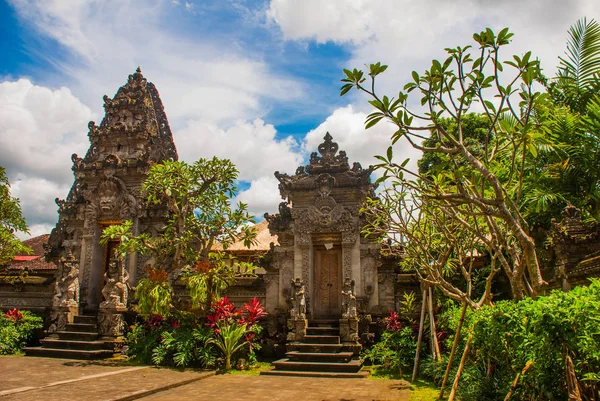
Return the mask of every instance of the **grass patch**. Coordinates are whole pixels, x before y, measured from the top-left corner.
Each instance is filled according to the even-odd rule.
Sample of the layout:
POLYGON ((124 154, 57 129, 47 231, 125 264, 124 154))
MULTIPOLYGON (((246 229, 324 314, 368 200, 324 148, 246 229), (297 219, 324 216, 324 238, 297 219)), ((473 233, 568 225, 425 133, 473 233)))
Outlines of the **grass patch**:
MULTIPOLYGON (((418 380, 415 382, 411 383, 410 390, 411 392, 409 398, 410 401, 430 401, 437 400, 439 395, 439 388, 433 384, 429 382, 422 380, 418 380)), ((448 393, 449 391, 445 392, 448 393)))
POLYGON ((244 370, 239 370, 233 369, 226 373, 228 374, 241 375, 259 376, 261 371, 270 370, 272 367, 271 363, 267 362, 258 362, 248 369, 244 370))

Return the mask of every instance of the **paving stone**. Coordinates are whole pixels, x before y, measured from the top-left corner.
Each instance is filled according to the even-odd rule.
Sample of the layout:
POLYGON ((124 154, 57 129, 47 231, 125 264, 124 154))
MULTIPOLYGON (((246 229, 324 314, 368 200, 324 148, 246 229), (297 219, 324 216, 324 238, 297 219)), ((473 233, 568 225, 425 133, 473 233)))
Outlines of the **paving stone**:
POLYGON ((409 395, 408 385, 405 381, 382 380, 370 380, 288 377, 233 375, 220 375, 207 378, 201 381, 143 398, 144 401, 204 400, 219 401, 256 401, 260 400, 301 401, 339 401, 343 400, 352 401, 366 401, 381 400, 408 401, 409 395))

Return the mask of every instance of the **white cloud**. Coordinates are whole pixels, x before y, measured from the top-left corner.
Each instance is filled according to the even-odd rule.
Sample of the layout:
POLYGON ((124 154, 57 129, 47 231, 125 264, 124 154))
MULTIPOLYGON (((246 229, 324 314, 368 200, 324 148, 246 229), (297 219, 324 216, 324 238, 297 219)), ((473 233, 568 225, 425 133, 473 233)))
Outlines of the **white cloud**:
POLYGON ((352 56, 345 66, 355 68, 363 68, 367 64, 379 61, 390 66, 387 72, 379 79, 381 91, 393 94, 410 80, 411 70, 422 71, 429 66, 432 58, 446 59, 444 48, 472 44, 472 34, 488 27, 498 31, 507 26, 515 33, 512 44, 504 51, 507 57, 531 50, 534 56, 540 58, 547 74, 552 75, 558 62, 558 56, 563 53, 568 29, 576 20, 586 15, 591 18, 600 14, 600 3, 596 0, 507 1, 501 2, 486 0, 429 1, 393 0, 329 0, 325 4, 318 0, 271 0, 268 16, 278 24, 286 39, 325 42, 351 43, 352 56))
POLYGON ((91 110, 83 104, 66 87, 55 90, 35 85, 27 79, 22 79, 15 82, 0 82, 0 162, 7 170, 10 179, 14 179, 18 175, 35 176, 65 184, 72 179, 70 168, 71 164, 70 155, 75 152, 83 154, 88 148, 87 131, 87 122, 94 117, 91 110))
MULTIPOLYGON (((345 107, 336 109, 322 124, 307 134, 303 146, 306 152, 315 151, 327 132, 331 134, 334 141, 338 143, 339 149, 346 151, 350 164, 358 160, 364 168, 379 163, 373 155, 385 155, 387 150, 391 143, 391 136, 395 130, 391 124, 382 121, 377 125, 367 130, 364 129, 364 124, 367 114, 356 110, 351 104, 345 107)), ((402 161, 407 158, 411 159, 408 168, 415 169, 416 161, 420 156, 420 152, 414 150, 407 142, 400 140, 394 147, 395 161, 402 161)))
POLYGON ((166 17, 179 5, 164 1, 151 1, 91 0, 86 2, 57 0, 24 0, 12 2, 19 15, 42 33, 58 41, 72 52, 75 57, 51 61, 73 80, 71 88, 86 104, 94 105, 94 110, 100 111, 101 99, 106 92, 115 90, 125 82, 127 76, 139 65, 147 78, 156 84, 168 114, 175 126, 185 124, 185 119, 200 119, 217 124, 239 119, 252 119, 265 113, 267 102, 297 99, 303 95, 303 88, 292 79, 274 73, 264 61, 218 35, 192 38, 173 32, 172 26, 165 24, 166 17))
POLYGON ((284 172, 293 172, 304 158, 298 153, 296 142, 291 136, 281 140, 275 139, 276 131, 275 127, 257 118, 252 122, 238 121, 228 129, 223 129, 213 124, 200 121, 190 121, 185 128, 175 133, 175 138, 180 158, 191 162, 201 157, 207 158, 214 156, 231 159, 240 172, 239 180, 248 181, 272 175, 277 170, 284 172))
POLYGON ((36 224, 55 224, 57 220, 57 211, 58 207, 54 201, 57 197, 63 199, 67 196, 71 184, 62 185, 42 178, 32 177, 28 177, 18 174, 11 186, 11 194, 20 199, 24 216, 26 216, 28 224, 32 226, 36 224))
POLYGON ((331 0, 324 2, 320 0, 300 0, 296 1, 280 0, 272 0, 266 15, 280 25, 286 39, 313 39, 320 43, 331 40, 341 42, 363 42, 372 34, 371 25, 373 16, 369 2, 364 0, 331 0))
MULTIPOLYGON (((174 133, 176 145, 182 160, 191 161, 215 155, 232 159, 241 171, 240 179, 253 180, 272 175, 275 170, 293 169, 303 160, 297 151, 298 145, 290 138, 277 140, 274 127, 259 119, 269 111, 269 104, 290 101, 304 96, 302 86, 288 77, 274 73, 260 57, 218 35, 192 37, 164 22, 178 10, 195 12, 193 2, 160 0, 151 2, 143 0, 92 0, 84 2, 73 0, 13 0, 12 4, 22 22, 27 23, 44 36, 55 40, 70 52, 65 58, 63 48, 59 57, 46 51, 35 53, 46 58, 69 80, 69 87, 77 97, 65 88, 56 91, 33 85, 27 80, 3 83, 0 90, 0 163, 7 168, 12 181, 21 180, 15 191, 22 199, 24 213, 30 224, 50 224, 56 220, 54 197, 64 198, 72 180, 70 155, 74 152, 84 154, 89 145, 86 137, 87 123, 93 116, 86 103, 96 112, 96 122, 102 114, 102 96, 106 93, 111 97, 139 64, 145 76, 157 85, 174 133), (31 183, 37 183, 43 190, 37 196, 31 183)), ((211 18, 210 9, 201 11, 206 18, 211 18)))
POLYGON ((261 177, 251 182, 250 188, 242 192, 236 197, 235 202, 242 202, 248 204, 250 212, 258 219, 262 218, 265 212, 272 214, 276 213, 278 210, 278 205, 283 201, 280 196, 278 186, 278 182, 272 175, 270 176, 261 177))
POLYGON ((76 152, 81 155, 85 153, 88 147, 86 124, 94 116, 90 109, 79 101, 67 88, 51 89, 35 85, 27 79, 22 79, 15 82, 8 81, 0 83, 0 164, 7 169, 7 175, 11 183, 11 195, 20 198, 23 212, 33 235, 41 234, 41 230, 53 226, 57 220, 55 198, 65 198, 73 179, 71 171, 71 154, 76 152))

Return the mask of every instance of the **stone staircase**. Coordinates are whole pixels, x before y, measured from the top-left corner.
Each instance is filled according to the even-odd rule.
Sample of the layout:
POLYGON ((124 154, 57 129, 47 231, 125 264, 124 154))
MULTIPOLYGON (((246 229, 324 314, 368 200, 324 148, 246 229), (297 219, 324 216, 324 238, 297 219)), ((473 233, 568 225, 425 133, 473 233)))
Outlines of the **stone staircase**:
POLYGON ((365 378, 369 372, 361 371, 362 363, 355 355, 356 345, 352 344, 341 344, 340 339, 339 320, 310 320, 303 342, 295 342, 287 344, 288 351, 285 358, 274 362, 275 369, 261 372, 262 375, 317 377, 344 378, 365 378))
POLYGON ((80 359, 88 360, 93 359, 101 359, 113 356, 113 347, 112 343, 103 341, 99 339, 97 320, 97 316, 84 315, 74 317, 74 323, 70 323, 66 325, 66 330, 56 332, 52 335, 45 338, 40 341, 42 345, 38 347, 28 347, 24 348, 26 356, 48 357, 57 358, 80 359))

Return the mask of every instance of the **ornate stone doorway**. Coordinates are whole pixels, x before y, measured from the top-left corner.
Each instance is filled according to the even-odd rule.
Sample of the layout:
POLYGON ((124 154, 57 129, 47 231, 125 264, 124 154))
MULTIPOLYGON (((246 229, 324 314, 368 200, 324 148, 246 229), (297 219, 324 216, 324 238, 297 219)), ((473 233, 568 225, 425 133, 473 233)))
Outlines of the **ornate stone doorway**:
POLYGON ((314 280, 315 296, 314 311, 315 317, 339 317, 341 313, 341 302, 340 297, 342 286, 341 270, 342 264, 342 249, 338 246, 327 249, 322 245, 315 248, 315 258, 314 262, 315 270, 314 280))

